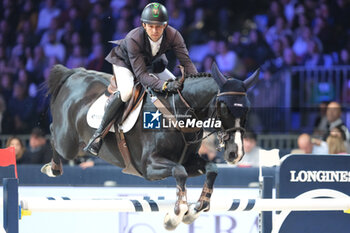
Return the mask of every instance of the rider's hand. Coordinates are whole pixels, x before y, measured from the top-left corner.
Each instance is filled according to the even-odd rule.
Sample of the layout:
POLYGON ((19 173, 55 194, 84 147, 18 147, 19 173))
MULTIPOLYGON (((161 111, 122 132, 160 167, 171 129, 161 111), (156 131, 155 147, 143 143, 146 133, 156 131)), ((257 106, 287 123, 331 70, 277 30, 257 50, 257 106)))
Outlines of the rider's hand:
POLYGON ((165 82, 163 86, 163 91, 165 91, 169 93, 177 93, 177 90, 181 91, 183 88, 183 83, 179 81, 175 80, 170 80, 166 82, 165 82))

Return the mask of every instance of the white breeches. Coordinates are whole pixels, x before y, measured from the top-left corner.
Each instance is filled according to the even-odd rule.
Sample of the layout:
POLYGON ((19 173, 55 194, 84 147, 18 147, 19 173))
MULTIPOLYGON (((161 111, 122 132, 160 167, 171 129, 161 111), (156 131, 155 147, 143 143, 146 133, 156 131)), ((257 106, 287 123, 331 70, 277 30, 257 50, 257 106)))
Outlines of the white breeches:
POLYGON ((132 94, 132 90, 134 85, 134 77, 132 72, 128 69, 124 67, 113 65, 113 69, 114 75, 116 78, 117 88, 120 93, 121 97, 122 102, 126 102, 131 98, 132 94))
MULTIPOLYGON (((130 70, 126 68, 121 66, 113 65, 113 71, 116 78, 117 88, 120 93, 122 102, 127 102, 131 97, 134 84, 134 76, 133 74, 130 70)), ((155 79, 156 77, 162 80, 167 80, 170 78, 175 80, 177 78, 167 69, 166 68, 163 72, 156 74, 155 75, 155 79)))

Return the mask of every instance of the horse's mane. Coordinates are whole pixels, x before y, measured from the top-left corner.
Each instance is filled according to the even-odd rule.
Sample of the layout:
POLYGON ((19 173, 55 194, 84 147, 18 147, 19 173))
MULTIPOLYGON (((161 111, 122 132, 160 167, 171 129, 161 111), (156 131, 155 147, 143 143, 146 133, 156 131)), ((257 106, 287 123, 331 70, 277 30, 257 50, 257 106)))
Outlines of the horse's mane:
POLYGON ((59 64, 54 66, 51 70, 49 75, 49 79, 46 82, 47 90, 48 90, 46 94, 51 96, 51 101, 53 102, 58 94, 59 91, 61 87, 68 78, 72 75, 77 72, 85 72, 104 79, 108 82, 109 82, 109 80, 112 75, 107 73, 95 71, 93 70, 88 70, 82 67, 73 69, 69 69, 62 65, 59 64))
POLYGON ((46 86, 48 87, 47 95, 51 95, 51 101, 53 102, 57 95, 61 87, 68 77, 72 75, 75 71, 67 68, 65 66, 58 64, 59 65, 55 65, 50 71, 49 78, 46 82, 46 86))

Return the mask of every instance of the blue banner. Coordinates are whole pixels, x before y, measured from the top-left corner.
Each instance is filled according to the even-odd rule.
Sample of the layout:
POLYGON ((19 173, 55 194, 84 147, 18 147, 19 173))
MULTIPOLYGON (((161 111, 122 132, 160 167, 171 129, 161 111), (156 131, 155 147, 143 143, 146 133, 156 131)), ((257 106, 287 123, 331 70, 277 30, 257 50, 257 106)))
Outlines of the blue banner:
MULTIPOLYGON (((347 197, 350 193, 350 156, 344 155, 289 155, 281 164, 279 177, 278 198, 323 198, 327 197, 342 198, 347 197)), ((350 214, 345 214, 341 211, 316 211, 290 212, 289 214, 284 211, 286 213, 280 213, 279 216, 286 216, 278 230, 276 229, 272 232, 291 233, 300 232, 315 233, 332 233, 347 232, 350 228, 350 214)))

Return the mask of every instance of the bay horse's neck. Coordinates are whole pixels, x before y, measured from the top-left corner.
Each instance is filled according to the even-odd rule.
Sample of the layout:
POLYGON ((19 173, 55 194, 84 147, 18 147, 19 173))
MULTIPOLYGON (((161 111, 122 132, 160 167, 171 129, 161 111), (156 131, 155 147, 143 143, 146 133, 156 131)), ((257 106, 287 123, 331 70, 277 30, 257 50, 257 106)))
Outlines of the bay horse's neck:
POLYGON ((215 81, 212 77, 200 77, 198 78, 187 78, 184 84, 184 88, 182 92, 183 96, 189 104, 195 111, 198 115, 199 118, 207 118, 210 106, 213 102, 213 98, 215 97, 218 92, 218 87, 215 81))

